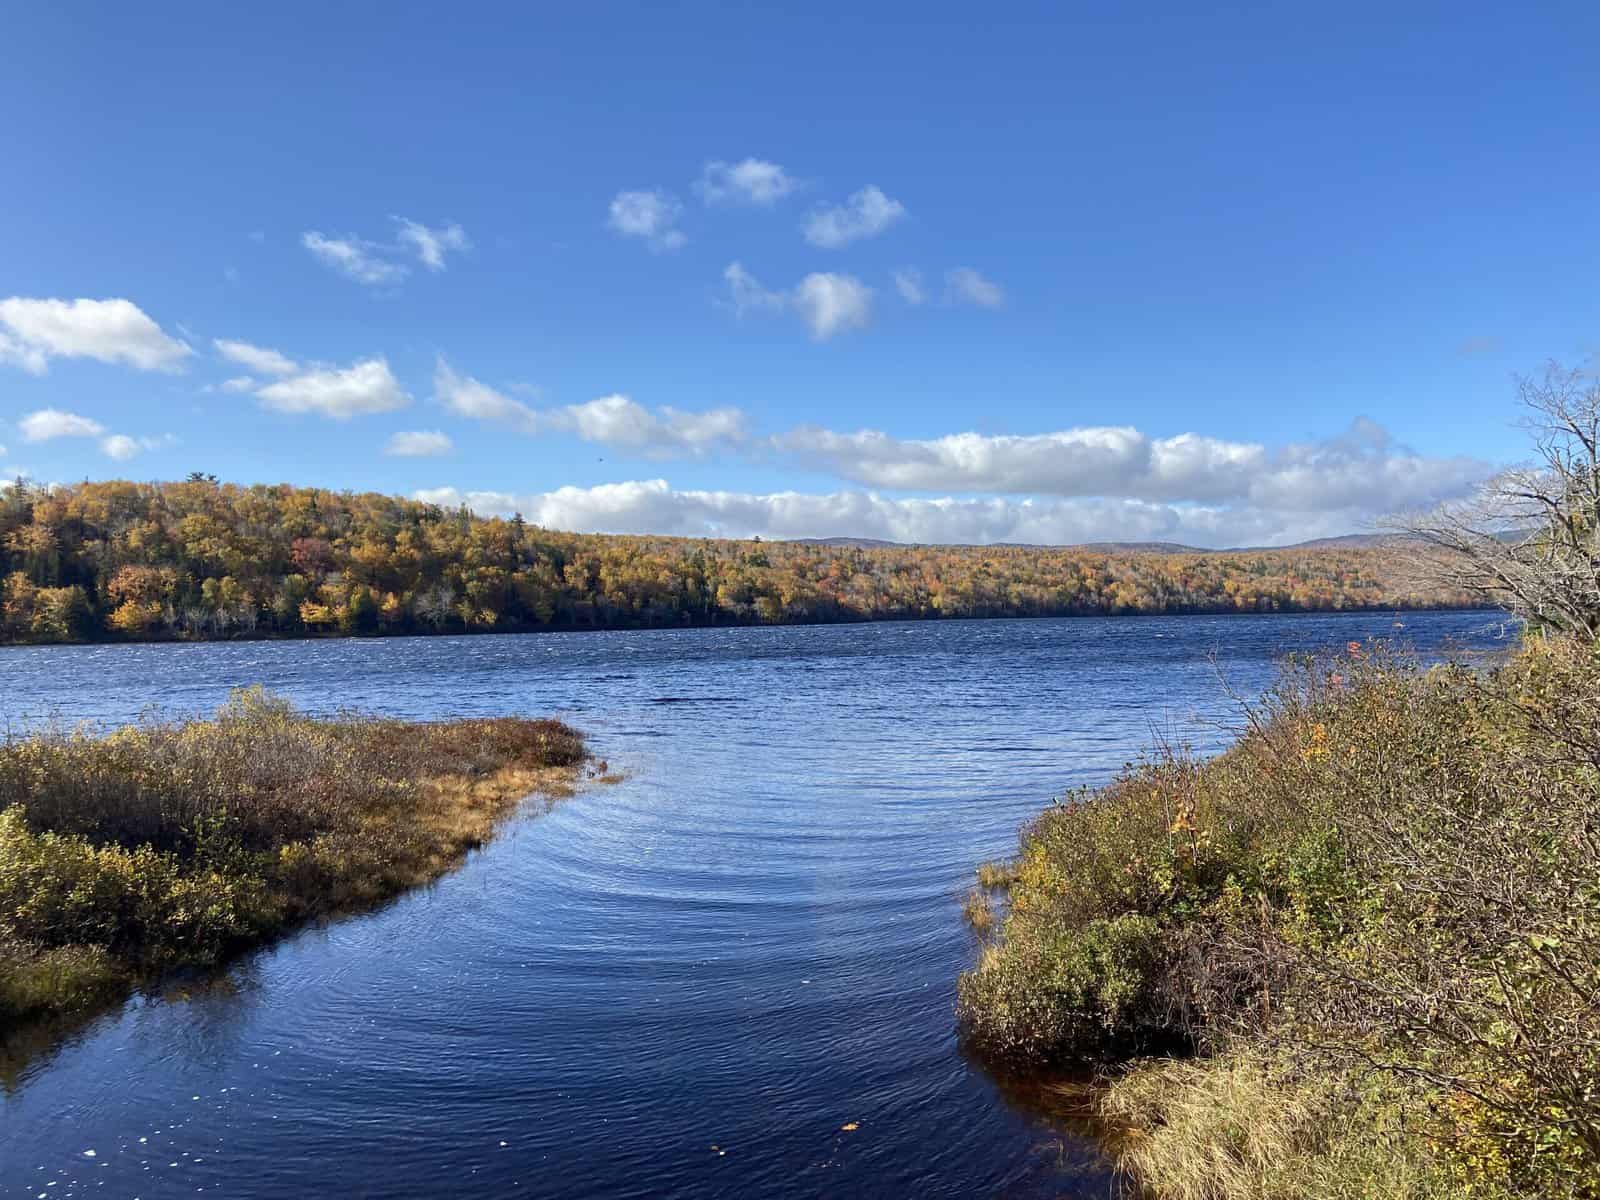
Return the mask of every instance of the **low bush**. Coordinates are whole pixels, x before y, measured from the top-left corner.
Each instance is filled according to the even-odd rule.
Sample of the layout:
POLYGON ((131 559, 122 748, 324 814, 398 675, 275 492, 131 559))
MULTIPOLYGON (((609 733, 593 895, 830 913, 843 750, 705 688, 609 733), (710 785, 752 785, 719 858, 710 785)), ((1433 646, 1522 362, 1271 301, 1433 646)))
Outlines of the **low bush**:
POLYGON ((154 970, 179 965, 208 965, 307 918, 372 903, 436 876, 488 836, 495 819, 524 794, 567 778, 586 755, 580 735, 559 722, 502 719, 420 724, 349 716, 320 722, 257 689, 236 693, 211 721, 145 721, 103 736, 56 729, 0 742, 0 1022, 88 1006, 154 970))
MULTIPOLYGON (((1229 752, 1204 764, 1167 752, 1134 767, 1107 789, 1056 804, 1024 832, 1002 931, 960 986, 960 1014, 969 1038, 990 1052, 1040 1066, 1071 1060, 1112 1067, 1135 1055, 1177 1050, 1200 1058, 1137 1071, 1107 1093, 1111 1111, 1139 1096, 1148 1136, 1129 1144, 1124 1163, 1150 1182, 1173 1176, 1164 1147, 1206 1144, 1189 1157, 1243 1154, 1220 1139, 1229 1122, 1255 1128, 1266 1110, 1309 1113, 1294 1142, 1318 1171, 1359 1148, 1372 1195, 1426 1195, 1444 1179, 1461 1194, 1600 1195, 1600 654, 1576 639, 1537 638, 1495 672, 1422 667, 1379 648, 1354 646, 1337 661, 1293 663, 1229 752), (1273 1063, 1281 1101, 1255 1101, 1262 1089, 1215 1094, 1223 1063, 1273 1063), (1377 1129, 1389 1112, 1391 1132, 1346 1146, 1334 1128, 1377 1129), (1402 1190, 1376 1182, 1391 1168, 1409 1181, 1402 1190)), ((1162 1184, 1172 1196, 1363 1195, 1293 1190, 1288 1168, 1265 1163, 1256 1182, 1198 1191, 1162 1184)))

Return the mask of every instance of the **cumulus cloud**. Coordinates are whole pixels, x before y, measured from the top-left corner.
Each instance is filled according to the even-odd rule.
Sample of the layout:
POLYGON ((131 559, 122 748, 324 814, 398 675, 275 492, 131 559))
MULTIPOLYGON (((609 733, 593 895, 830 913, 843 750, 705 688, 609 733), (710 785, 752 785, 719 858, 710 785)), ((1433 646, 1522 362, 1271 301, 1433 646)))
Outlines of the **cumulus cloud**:
POLYGON ((193 351, 188 344, 163 332, 157 323, 128 299, 48 299, 15 297, 0 299, 0 362, 8 362, 34 374, 44 374, 52 358, 84 358, 146 370, 177 371, 193 351))
POLYGON ((440 358, 435 373, 435 399, 455 414, 500 425, 529 434, 570 433, 585 441, 631 449, 653 457, 702 454, 717 446, 742 442, 747 436, 743 414, 735 408, 719 408, 696 413, 665 406, 651 411, 625 395, 613 394, 578 404, 536 409, 470 377, 459 374, 440 358))
POLYGON ((103 454, 117 461, 127 461, 147 451, 161 449, 176 444, 176 438, 172 435, 136 437, 120 434, 113 434, 101 439, 100 448, 103 454))
POLYGON ((472 246, 460 224, 454 223, 435 229, 403 217, 396 216, 392 219, 398 224, 397 238, 402 245, 411 249, 428 269, 436 272, 444 270, 448 252, 463 252, 472 246))
POLYGON ((400 386, 383 357, 360 360, 347 367, 317 362, 302 364, 279 351, 240 340, 216 339, 214 343, 220 357, 255 373, 226 379, 217 388, 226 393, 255 395, 264 407, 291 413, 314 413, 340 420, 363 414, 391 411, 408 405, 412 399, 400 386), (255 376, 270 376, 268 381, 255 376))
POLYGON ((378 286, 397 283, 408 274, 407 266, 383 258, 384 248, 372 242, 350 235, 343 237, 329 237, 317 231, 307 231, 301 236, 302 245, 324 264, 357 282, 371 286, 378 286))
POLYGON ((1066 545, 1095 541, 1172 541, 1207 547, 1280 544, 1348 531, 1356 514, 1345 512, 1292 516, 1259 510, 1176 505, 1126 499, 891 498, 870 492, 798 493, 751 493, 676 489, 657 478, 530 494, 433 488, 414 493, 419 500, 451 507, 464 505, 485 516, 519 513, 540 526, 570 531, 697 536, 788 538, 840 536, 874 537, 903 543, 972 544, 1012 543, 1066 545))
POLYGON ((774 204, 796 190, 797 182, 781 165, 751 157, 735 164, 719 161, 708 162, 694 188, 706 204, 737 203, 766 207, 774 204))
POLYGON ((386 455, 402 457, 429 457, 445 455, 453 449, 453 443, 450 437, 441 431, 414 431, 410 432, 397 432, 390 437, 383 450, 386 455))
POLYGON ((825 340, 845 331, 865 327, 870 321, 873 291, 852 275, 829 273, 813 273, 806 276, 797 287, 794 294, 794 303, 816 340, 825 340))
POLYGON ((539 432, 539 415, 533 408, 473 378, 459 374, 441 356, 436 363, 434 379, 435 400, 456 415, 500 425, 528 433, 539 432))
POLYGON ((675 227, 683 209, 682 202, 661 189, 620 191, 608 206, 608 226, 622 236, 642 238, 656 252, 677 250, 687 242, 686 236, 675 227))
POLYGON ((750 313, 777 311, 783 309, 789 301, 785 294, 767 289, 739 262, 735 261, 729 264, 722 275, 728 287, 731 304, 738 315, 742 317, 750 313))
MULTIPOLYGON (((126 461, 141 453, 175 444, 176 440, 171 434, 137 437, 116 433, 108 433, 104 425, 98 421, 78 414, 51 408, 28 413, 17 423, 25 442, 38 443, 67 438, 97 438, 102 453, 116 461, 126 461)), ((0 456, 5 453, 4 447, 0 447, 0 456)))
POLYGON ((802 227, 807 242, 822 248, 838 248, 855 241, 880 234, 906 214, 904 204, 890 198, 877 186, 869 185, 850 196, 844 204, 812 212, 802 227))
POLYGON ((915 306, 925 302, 926 295, 921 272, 914 268, 907 267, 893 271, 893 281, 900 296, 908 304, 915 306))
POLYGON ((909 490, 1129 498, 1157 502, 1246 503, 1279 512, 1303 513, 1350 508, 1378 511, 1405 508, 1464 493, 1492 471, 1490 464, 1468 457, 1427 457, 1397 445, 1381 427, 1362 418, 1337 437, 1271 449, 1256 443, 1230 441, 1194 433, 1156 439, 1128 426, 1090 427, 1036 435, 984 435, 970 432, 923 440, 901 439, 870 429, 847 434, 809 426, 773 438, 769 444, 810 466, 868 486, 909 490))
POLYGON ((616 394, 550 411, 545 415, 552 428, 568 429, 584 440, 636 449, 651 454, 699 454, 719 444, 740 442, 746 435, 743 413, 734 408, 719 408, 692 414, 666 405, 652 412, 623 395, 616 394))
POLYGON ((1000 308, 1005 302, 1005 293, 999 285, 987 279, 974 269, 967 267, 959 267, 946 272, 946 294, 949 302, 969 304, 987 308, 1000 308))
POLYGON ((348 367, 315 365, 256 389, 254 393, 264 406, 287 413, 313 413, 339 420, 347 420, 357 415, 392 411, 409 405, 411 398, 400 386, 383 357, 359 360, 348 367))
POLYGON ((299 368, 295 362, 275 349, 260 347, 240 340, 214 339, 213 343, 220 356, 226 360, 261 375, 282 376, 295 373, 299 368))
POLYGON ((865 327, 870 322, 873 290, 851 274, 814 273, 807 276, 789 292, 769 290, 738 261, 729 264, 723 274, 731 306, 740 317, 754 313, 777 312, 792 308, 808 326, 815 340, 825 340, 847 330, 865 327))
POLYGON ((105 427, 97 421, 77 414, 51 408, 47 408, 27 414, 17 424, 25 442, 38 443, 62 438, 85 437, 98 437, 106 433, 105 427))

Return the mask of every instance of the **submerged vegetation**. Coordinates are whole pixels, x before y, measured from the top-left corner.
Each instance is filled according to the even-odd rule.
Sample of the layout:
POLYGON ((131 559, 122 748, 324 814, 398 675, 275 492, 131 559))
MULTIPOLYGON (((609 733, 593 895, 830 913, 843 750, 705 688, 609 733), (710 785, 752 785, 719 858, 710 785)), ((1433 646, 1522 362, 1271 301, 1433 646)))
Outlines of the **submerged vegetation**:
POLYGON ((586 755, 579 734, 552 720, 479 719, 423 724, 360 717, 314 720, 257 688, 236 693, 213 719, 177 723, 151 719, 108 734, 55 730, 0 741, 0 1025, 91 1008, 166 968, 212 966, 239 950, 318 916, 367 906, 440 875, 488 837, 496 819, 533 791, 563 786, 586 755))
POLYGON ((877 546, 568 534, 394 497, 281 486, 240 487, 197 478, 176 483, 97 482, 50 488, 21 484, 0 491, 0 643, 341 634, 355 635, 818 622, 955 617, 1009 617, 1131 613, 1218 613, 1469 606, 1482 600, 1470 590, 1407 583, 1404 556, 1382 546, 1204 553, 1034 547, 877 546))

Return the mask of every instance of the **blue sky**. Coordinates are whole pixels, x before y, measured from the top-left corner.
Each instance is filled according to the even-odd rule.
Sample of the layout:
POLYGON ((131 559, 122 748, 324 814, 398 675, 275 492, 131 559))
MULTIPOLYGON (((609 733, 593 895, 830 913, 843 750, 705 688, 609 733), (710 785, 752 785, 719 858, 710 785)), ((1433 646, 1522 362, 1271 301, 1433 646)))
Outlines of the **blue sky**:
POLYGON ((1520 452, 1511 378, 1550 359, 1585 362, 1600 326, 1596 289, 1600 10, 1591 5, 1229 6, 919 5, 431 6, 21 6, 8 15, 0 143, 0 472, 50 481, 187 474, 420 494, 579 529, 967 541, 1155 538, 1205 544, 1281 542, 1360 528, 1378 512, 1454 493, 1520 452))

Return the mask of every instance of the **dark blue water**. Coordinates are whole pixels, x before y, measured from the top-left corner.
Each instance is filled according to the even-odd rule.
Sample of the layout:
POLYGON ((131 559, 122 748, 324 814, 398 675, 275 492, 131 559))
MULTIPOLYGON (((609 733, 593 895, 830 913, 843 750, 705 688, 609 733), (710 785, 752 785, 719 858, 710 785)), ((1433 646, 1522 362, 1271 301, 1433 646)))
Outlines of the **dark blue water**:
POLYGON ((0 1196, 84 1196, 1107 1196, 1109 1179, 1074 1136, 1010 1101, 956 1046, 954 982, 975 951, 958 911, 977 861, 1011 851, 1019 825, 1068 786, 1104 779, 1159 732, 1217 747, 1233 715, 1218 673, 1246 694, 1266 686, 1282 653, 1397 633, 1422 649, 1491 647, 1503 627, 1482 612, 1388 617, 1366 615, 1008 621, 463 638, 0 650, 0 717, 15 724, 53 715, 115 723, 146 708, 209 711, 235 686, 261 682, 316 711, 350 707, 410 717, 513 713, 566 716, 627 779, 517 820, 458 872, 375 913, 310 930, 240 963, 218 988, 136 999, 25 1069, 0 1103, 0 1196))

